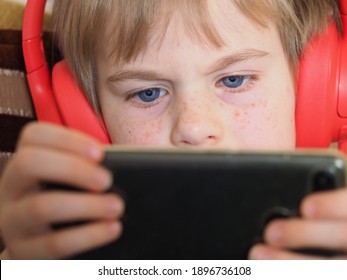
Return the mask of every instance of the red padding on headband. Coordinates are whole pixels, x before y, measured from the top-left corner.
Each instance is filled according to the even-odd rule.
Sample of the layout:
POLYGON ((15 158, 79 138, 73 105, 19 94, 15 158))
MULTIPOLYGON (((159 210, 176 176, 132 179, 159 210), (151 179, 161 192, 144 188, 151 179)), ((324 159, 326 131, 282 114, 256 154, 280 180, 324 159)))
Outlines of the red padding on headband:
POLYGON ((312 147, 319 148, 328 147, 332 141, 337 140, 339 131, 334 131, 333 127, 337 120, 337 77, 339 40, 337 31, 335 25, 332 23, 325 33, 314 39, 306 48, 303 58, 300 63, 299 71, 298 90, 296 110, 296 121, 297 147, 312 147))
POLYGON ((62 124, 61 119, 60 113, 58 110, 56 102, 53 94, 51 85, 51 81, 47 64, 44 65, 44 66, 37 70, 27 75, 28 79, 29 86, 31 93, 32 99, 35 106, 36 115, 39 121, 43 121, 52 122, 58 124, 62 124))
POLYGON ((65 61, 61 61, 54 66, 52 76, 53 92, 63 119, 63 124, 71 128, 79 130, 92 136, 97 139, 102 143, 107 144, 111 143, 110 139, 101 117, 97 116, 96 114, 89 104, 83 93, 74 79, 65 61))

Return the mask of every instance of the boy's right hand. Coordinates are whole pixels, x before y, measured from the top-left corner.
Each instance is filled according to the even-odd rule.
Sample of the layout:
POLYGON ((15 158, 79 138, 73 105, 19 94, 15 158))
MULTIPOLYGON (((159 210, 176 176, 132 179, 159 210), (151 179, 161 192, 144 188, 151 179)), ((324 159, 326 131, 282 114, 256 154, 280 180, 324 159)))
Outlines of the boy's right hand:
POLYGON ((28 125, 21 134, 15 154, 5 169, 0 182, 0 218, 2 234, 9 257, 13 259, 48 259, 65 258, 105 244, 114 240, 120 236, 122 227, 119 219, 123 213, 124 205, 123 200, 117 195, 104 193, 112 184, 111 174, 99 164, 104 155, 100 144, 91 138, 78 132, 53 125, 33 123, 28 125), (72 185, 87 192, 49 191, 41 191, 40 182, 53 182, 72 185), (93 220, 93 222, 60 230, 52 230, 51 224, 80 220, 93 220))

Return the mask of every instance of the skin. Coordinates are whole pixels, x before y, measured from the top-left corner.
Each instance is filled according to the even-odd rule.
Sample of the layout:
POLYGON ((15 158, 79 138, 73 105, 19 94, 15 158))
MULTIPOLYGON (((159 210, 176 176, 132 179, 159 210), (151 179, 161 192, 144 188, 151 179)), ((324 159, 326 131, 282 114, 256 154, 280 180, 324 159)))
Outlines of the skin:
POLYGON ((185 22, 178 14, 173 17, 162 41, 160 39, 161 30, 155 32, 145 51, 133 61, 121 67, 105 56, 100 56, 98 68, 98 89, 103 116, 112 141, 118 144, 145 145, 158 147, 225 148, 233 150, 244 149, 263 149, 274 150, 295 149, 294 103, 295 93, 288 63, 282 48, 279 36, 272 24, 268 29, 259 27, 239 12, 230 1, 210 1, 210 9, 215 27, 225 42, 223 48, 217 49, 205 38, 206 44, 196 43, 186 31, 185 22), (152 88, 161 89, 160 97, 150 102, 144 102, 136 92, 152 88), (227 78, 241 75, 254 77, 244 79, 242 85, 232 88, 225 86, 222 81, 227 78), (244 57, 238 61, 231 62, 226 57, 234 56, 240 58, 242 53, 244 57))
POLYGON ((1 259, 56 259, 68 257, 82 251, 103 245, 119 237, 122 229, 119 218, 122 214, 124 207, 123 201, 118 196, 102 193, 112 185, 112 178, 108 171, 101 167, 99 163, 103 157, 102 147, 93 139, 78 132, 48 124, 40 124, 34 123, 27 126, 22 133, 18 145, 17 151, 1 177, 0 187, 0 202, 1 208, 0 215, 2 236, 7 247, 1 254, 1 259), (49 181, 75 185, 78 188, 89 191, 75 194, 55 191, 47 192, 40 191, 39 186, 41 181, 49 181), (60 222, 65 222, 83 219, 96 220, 90 224, 79 226, 60 231, 52 231, 50 224, 60 222))
MULTIPOLYGON (((121 144, 175 148, 220 148, 234 150, 246 149, 277 150, 290 150, 295 148, 295 87, 286 57, 274 26, 270 24, 268 28, 259 27, 244 16, 233 6, 231 1, 209 1, 212 19, 225 44, 222 48, 218 49, 209 44, 194 43, 187 34, 179 14, 174 14, 161 45, 157 45, 158 34, 154 33, 145 52, 130 63, 121 66, 112 64, 110 59, 101 55, 107 53, 107 48, 98 55, 98 89, 104 121, 114 144, 121 144), (136 92, 159 87, 160 98, 151 102, 144 102, 136 92), (225 56, 231 56, 238 63, 226 63, 225 56), (228 79, 231 76, 242 82, 237 86, 228 79), (214 67, 224 57, 223 67, 214 67), (239 59, 251 53, 252 57, 245 60, 239 59), (134 70, 142 72, 134 76, 134 70)), ((105 244, 118 238, 122 232, 119 220, 124 210, 124 203, 119 197, 102 193, 112 184, 110 174, 99 165, 103 157, 102 147, 94 140, 78 132, 42 123, 29 125, 23 132, 18 143, 17 153, 8 165, 0 181, 0 218, 2 233, 7 248, 2 254, 2 258, 23 259, 63 258, 105 244), (52 181, 71 184, 90 192, 74 194, 63 192, 42 192, 38 187, 41 181, 52 181), (49 227, 49 223, 70 221, 76 219, 94 219, 91 224, 54 232, 49 227)), ((290 248, 317 246, 347 251, 347 191, 343 190, 317 194, 306 197, 301 206, 303 218, 272 222, 265 230, 265 243, 252 248, 249 255, 250 259, 302 259, 318 257, 291 253, 290 248)))

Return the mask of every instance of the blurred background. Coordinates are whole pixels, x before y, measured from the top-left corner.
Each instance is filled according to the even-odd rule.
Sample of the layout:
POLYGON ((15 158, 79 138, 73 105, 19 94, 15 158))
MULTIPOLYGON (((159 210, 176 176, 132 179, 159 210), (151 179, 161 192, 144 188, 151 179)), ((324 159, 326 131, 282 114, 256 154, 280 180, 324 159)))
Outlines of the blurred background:
MULTIPOLYGON (((21 29, 23 15, 25 4, 28 0, 0 0, 0 28, 5 29, 21 29)), ((46 9, 46 14, 44 22, 44 29, 50 29, 50 24, 49 15, 52 8, 53 0, 47 0, 46 9)))

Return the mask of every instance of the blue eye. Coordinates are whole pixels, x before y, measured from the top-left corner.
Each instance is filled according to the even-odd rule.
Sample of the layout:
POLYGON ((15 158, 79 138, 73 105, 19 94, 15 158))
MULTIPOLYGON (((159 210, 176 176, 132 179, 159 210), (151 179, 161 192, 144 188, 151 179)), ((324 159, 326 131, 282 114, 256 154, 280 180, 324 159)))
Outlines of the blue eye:
POLYGON ((159 98, 162 94, 163 89, 157 88, 151 88, 153 89, 148 89, 138 92, 137 95, 143 102, 152 102, 159 98))
POLYGON ((244 76, 228 76, 230 77, 223 78, 221 81, 226 87, 231 88, 237 88, 243 85, 244 81, 248 78, 244 76))

